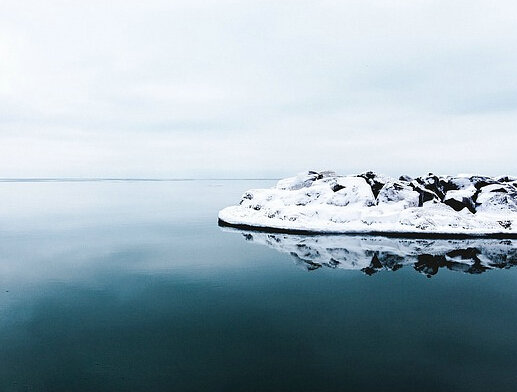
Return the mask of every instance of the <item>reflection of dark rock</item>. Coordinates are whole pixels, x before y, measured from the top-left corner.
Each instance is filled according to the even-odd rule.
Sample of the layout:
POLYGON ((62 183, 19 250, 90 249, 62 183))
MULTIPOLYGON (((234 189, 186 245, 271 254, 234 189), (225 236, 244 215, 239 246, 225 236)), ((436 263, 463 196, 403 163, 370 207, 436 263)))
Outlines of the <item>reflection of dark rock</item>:
POLYGON ((445 256, 439 256, 427 254, 423 254, 418 256, 418 261, 414 265, 415 270, 419 272, 423 273, 429 277, 436 274, 440 268, 446 266, 446 261, 445 256))
MULTIPOLYGON (((362 269, 361 270, 368 275, 372 275, 377 272, 383 269, 395 271, 402 267, 404 263, 404 259, 402 256, 386 252, 374 252, 369 266, 362 269)), ((365 252, 369 255, 372 253, 367 251, 365 252)))
POLYGON ((372 275, 379 270, 383 268, 383 266, 381 262, 380 262, 377 254, 374 254, 372 258, 371 262, 369 266, 362 269, 362 271, 368 275, 372 275))
POLYGON ((309 271, 315 270, 320 268, 324 265, 316 263, 315 263, 311 260, 300 257, 297 253, 293 252, 291 252, 291 256, 293 256, 296 262, 300 264, 305 266, 309 271))
POLYGON ((477 255, 480 251, 475 248, 468 248, 464 249, 457 249, 448 253, 445 255, 436 255, 424 254, 418 256, 418 262, 414 264, 414 268, 419 272, 423 273, 429 277, 436 274, 440 268, 446 268, 450 270, 455 271, 473 274, 478 274, 490 269, 490 267, 482 265, 477 255), (456 258, 453 256, 459 256, 459 261, 452 261, 451 258, 456 258))
POLYGON ((388 269, 394 270, 398 269, 403 266, 404 261, 404 257, 403 257, 399 255, 386 253, 381 253, 379 256, 379 260, 382 265, 388 269))
POLYGON ((395 271, 406 265, 412 266, 415 270, 431 278, 442 269, 470 274, 479 274, 492 269, 506 269, 517 265, 517 240, 483 239, 448 240, 439 238, 435 240, 391 238, 368 236, 347 236, 315 235, 311 236, 284 234, 272 234, 260 232, 244 232, 232 229, 225 230, 240 232, 247 241, 263 244, 282 252, 288 253, 294 258, 295 262, 310 271, 323 268, 359 270, 368 275, 372 275, 382 270, 395 271))

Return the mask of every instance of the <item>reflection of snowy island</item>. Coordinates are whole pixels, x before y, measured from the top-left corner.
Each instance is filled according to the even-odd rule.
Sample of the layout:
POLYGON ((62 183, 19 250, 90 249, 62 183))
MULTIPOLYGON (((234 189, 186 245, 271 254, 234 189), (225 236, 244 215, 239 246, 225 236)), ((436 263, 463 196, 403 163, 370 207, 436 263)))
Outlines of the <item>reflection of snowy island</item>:
POLYGON ((395 179, 369 172, 354 176, 339 176, 332 172, 318 172, 310 171, 294 177, 280 180, 274 188, 250 190, 243 195, 239 205, 228 207, 219 212, 220 224, 244 228, 257 228, 289 232, 340 233, 381 233, 429 235, 476 235, 517 236, 517 178, 511 177, 459 176, 455 177, 430 175, 413 179, 406 176, 395 179))
POLYGON ((506 269, 517 265, 517 241, 506 239, 482 239, 478 238, 464 239, 407 239, 376 236, 351 236, 278 234, 239 230, 247 241, 269 246, 278 251, 290 254, 298 264, 309 270, 314 270, 322 267, 361 271, 370 275, 382 270, 397 270, 404 266, 409 265, 419 272, 429 277, 436 274, 440 268, 471 274, 479 274, 492 269, 506 269))

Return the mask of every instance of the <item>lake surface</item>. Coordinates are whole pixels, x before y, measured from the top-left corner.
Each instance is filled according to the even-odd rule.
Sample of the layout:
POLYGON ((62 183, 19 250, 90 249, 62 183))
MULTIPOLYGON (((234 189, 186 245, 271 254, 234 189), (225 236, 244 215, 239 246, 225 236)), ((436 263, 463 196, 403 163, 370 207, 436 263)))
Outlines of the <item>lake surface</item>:
POLYGON ((500 244, 496 253, 482 243, 421 243, 373 238, 303 238, 234 231, 217 227, 217 210, 237 202, 246 189, 273 185, 275 181, 180 181, 0 182, 0 391, 9 391, 491 391, 515 391, 517 387, 517 271, 513 241, 500 244), (409 246, 411 257, 392 250, 409 246), (494 267, 486 268, 487 257, 494 267))

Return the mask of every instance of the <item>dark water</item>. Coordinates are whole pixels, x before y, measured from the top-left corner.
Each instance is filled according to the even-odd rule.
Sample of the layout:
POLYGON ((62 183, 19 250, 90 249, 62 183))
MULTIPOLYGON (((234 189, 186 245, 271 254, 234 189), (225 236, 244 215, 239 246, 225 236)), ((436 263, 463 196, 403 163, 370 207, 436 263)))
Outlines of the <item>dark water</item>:
POLYGON ((422 245, 415 263, 386 250, 394 244, 380 242, 362 252, 372 260, 370 270, 345 268, 355 260, 347 244, 338 248, 349 256, 329 263, 320 263, 321 249, 293 242, 300 252, 292 252, 292 237, 267 244, 258 236, 220 230, 215 221, 218 209, 236 202, 245 189, 272 185, 272 181, 191 181, 183 182, 96 182, 0 183, 0 391, 439 391, 517 391, 517 274, 509 244, 497 254, 474 244, 455 244, 445 259, 439 244, 422 245), (494 265, 485 269, 487 254, 494 265))

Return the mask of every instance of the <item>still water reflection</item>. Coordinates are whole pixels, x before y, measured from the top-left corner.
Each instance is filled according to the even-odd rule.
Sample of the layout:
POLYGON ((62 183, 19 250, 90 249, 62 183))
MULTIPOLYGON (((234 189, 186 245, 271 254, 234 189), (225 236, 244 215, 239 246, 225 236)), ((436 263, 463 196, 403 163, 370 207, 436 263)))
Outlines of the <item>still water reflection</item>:
POLYGON ((281 252, 290 254, 296 263, 310 271, 324 267, 351 270, 359 270, 368 275, 384 270, 396 271, 404 266, 411 266, 417 271, 429 277, 437 274, 439 270, 445 268, 454 271, 471 274, 479 274, 494 269, 506 269, 517 266, 517 241, 505 239, 428 239, 386 238, 378 236, 360 236, 273 234, 256 231, 247 231, 225 228, 224 231, 240 233, 246 241, 262 244, 281 252))
POLYGON ((387 240, 378 238, 347 238, 331 244, 335 239, 280 236, 273 238, 255 233, 230 233, 217 227, 217 210, 236 201, 244 189, 273 185, 272 181, 194 181, 170 182, 0 183, 0 391, 367 391, 514 391, 517 379, 517 293, 514 243, 424 242, 387 240), (269 246, 253 246, 247 239, 269 246), (305 267, 296 269, 293 259, 305 267), (425 279, 416 270, 434 278, 425 279))

